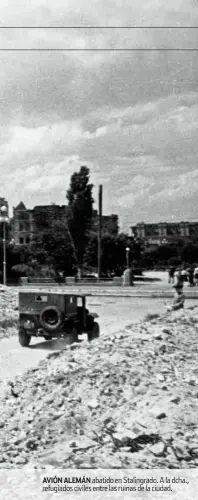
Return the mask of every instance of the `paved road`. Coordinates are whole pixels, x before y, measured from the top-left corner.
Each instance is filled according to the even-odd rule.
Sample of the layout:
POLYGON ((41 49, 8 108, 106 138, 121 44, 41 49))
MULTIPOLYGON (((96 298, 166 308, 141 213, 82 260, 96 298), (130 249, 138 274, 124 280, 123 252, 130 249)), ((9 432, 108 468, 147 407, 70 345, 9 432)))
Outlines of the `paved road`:
MULTIPOLYGON (((134 282, 134 286, 130 287, 126 287, 113 285, 113 283, 103 282, 99 285, 96 283, 77 284, 73 286, 66 286, 59 287, 60 291, 64 290, 71 293, 85 294, 89 296, 108 297, 116 297, 120 296, 125 297, 133 297, 140 298, 145 297, 165 300, 172 297, 173 293, 172 285, 168 283, 168 272, 164 271, 148 271, 144 273, 143 278, 134 282)), ((198 300, 198 287, 189 287, 187 282, 184 285, 184 290, 187 298, 198 300)), ((23 288, 25 290, 38 290, 39 287, 33 284, 23 288)), ((50 289, 49 285, 46 285, 45 289, 50 289)), ((21 291, 22 287, 18 287, 17 290, 21 291)), ((53 285, 52 290, 56 288, 53 285)), ((43 285, 41 287, 43 290, 43 285)))
MULTIPOLYGON (((165 310, 165 305, 166 301, 159 299, 116 298, 105 297, 90 297, 88 301, 88 307, 90 311, 97 312, 99 316, 98 320, 101 328, 101 335, 110 334, 120 330, 129 325, 144 318, 147 313, 163 313, 165 310)), ((45 359, 49 352, 59 350, 64 348, 67 342, 65 340, 48 342, 42 340, 38 341, 37 339, 33 339, 29 348, 23 348, 19 345, 16 331, 16 336, 9 339, 0 340, 0 380, 3 381, 14 378, 15 375, 21 374, 27 369, 36 366, 41 360, 45 359)), ((189 300, 187 306, 197 304, 197 302, 189 300)))

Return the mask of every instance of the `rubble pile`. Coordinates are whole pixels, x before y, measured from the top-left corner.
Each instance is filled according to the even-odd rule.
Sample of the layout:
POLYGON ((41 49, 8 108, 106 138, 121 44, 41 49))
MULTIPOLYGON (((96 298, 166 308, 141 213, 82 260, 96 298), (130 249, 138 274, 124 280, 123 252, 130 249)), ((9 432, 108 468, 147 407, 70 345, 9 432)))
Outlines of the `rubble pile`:
POLYGON ((18 309, 17 305, 18 299, 18 295, 17 291, 10 288, 5 287, 2 285, 0 285, 0 339, 4 338, 9 337, 15 334, 16 336, 16 327, 18 320, 18 309))
POLYGON ((91 343, 86 341, 68 346, 64 351, 51 354, 35 368, 16 378, 14 382, 8 384, 0 402, 0 468, 38 467, 71 468, 194 468, 198 466, 198 369, 197 365, 198 345, 198 307, 165 315, 160 317, 150 316, 144 321, 111 336, 105 335, 91 343))

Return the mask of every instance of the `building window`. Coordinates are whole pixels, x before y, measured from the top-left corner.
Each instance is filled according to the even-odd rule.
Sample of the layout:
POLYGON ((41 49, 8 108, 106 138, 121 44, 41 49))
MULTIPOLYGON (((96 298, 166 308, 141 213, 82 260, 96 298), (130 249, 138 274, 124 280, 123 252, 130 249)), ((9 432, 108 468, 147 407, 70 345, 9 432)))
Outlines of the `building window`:
POLYGON ((137 232, 137 237, 140 238, 141 238, 141 231, 138 227, 137 232))
POLYGON ((30 238, 28 236, 26 239, 26 244, 29 244, 30 242, 30 238))
POLYGON ((20 237, 19 240, 20 244, 23 244, 24 242, 24 238, 20 237))
POLYGON ((144 238, 145 238, 145 226, 143 223, 140 227, 141 233, 141 237, 144 238))
POLYGON ((19 230, 22 231, 23 231, 24 228, 23 224, 20 224, 19 226, 19 230))

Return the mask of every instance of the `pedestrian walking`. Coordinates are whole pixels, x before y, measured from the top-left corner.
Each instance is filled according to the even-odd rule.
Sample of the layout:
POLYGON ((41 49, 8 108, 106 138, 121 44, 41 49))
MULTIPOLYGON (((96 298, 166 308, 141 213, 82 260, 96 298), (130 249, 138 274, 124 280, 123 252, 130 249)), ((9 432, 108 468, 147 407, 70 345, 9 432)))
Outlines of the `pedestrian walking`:
POLYGON ((188 275, 189 277, 188 272, 186 269, 182 269, 181 274, 183 281, 186 282, 188 281, 188 275))
POLYGON ((171 266, 169 269, 168 273, 169 277, 168 278, 168 282, 169 284, 173 283, 174 279, 175 269, 175 267, 171 266))
POLYGON ((167 311, 175 311, 184 308, 185 296, 183 292, 183 289, 177 289, 179 288, 175 289, 175 294, 174 296, 172 305, 171 305, 167 307, 167 311))
POLYGON ((181 270, 180 268, 176 268, 175 273, 174 271, 174 276, 173 283, 177 283, 179 279, 183 284, 183 279, 181 274, 181 270))
POLYGON ((189 267, 191 268, 188 268, 188 277, 189 287, 195 286, 194 279, 194 272, 193 267, 189 267))
POLYGON ((175 294, 173 299, 173 303, 167 307, 167 311, 175 311, 184 308, 185 296, 183 292, 183 286, 184 282, 183 281, 182 274, 178 272, 175 283, 174 282, 173 287, 175 290, 175 294))

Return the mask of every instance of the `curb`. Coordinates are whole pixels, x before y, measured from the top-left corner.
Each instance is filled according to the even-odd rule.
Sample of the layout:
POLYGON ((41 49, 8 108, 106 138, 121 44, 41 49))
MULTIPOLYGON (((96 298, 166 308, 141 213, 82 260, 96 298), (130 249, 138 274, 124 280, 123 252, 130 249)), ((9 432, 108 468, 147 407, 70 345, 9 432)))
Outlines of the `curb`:
MULTIPOLYGON (((87 296, 91 296, 114 297, 132 298, 151 299, 173 299, 174 291, 143 291, 127 290, 129 291, 123 290, 117 290, 95 289, 77 288, 78 287, 73 288, 67 287, 54 289, 54 287, 50 289, 51 288, 38 288, 40 287, 35 288, 27 287, 29 288, 21 287, 16 291, 21 292, 37 292, 42 290, 42 293, 50 292, 54 292, 79 294, 83 294, 87 296)), ((191 299, 198 300, 198 292, 184 291, 186 300, 191 299)))

